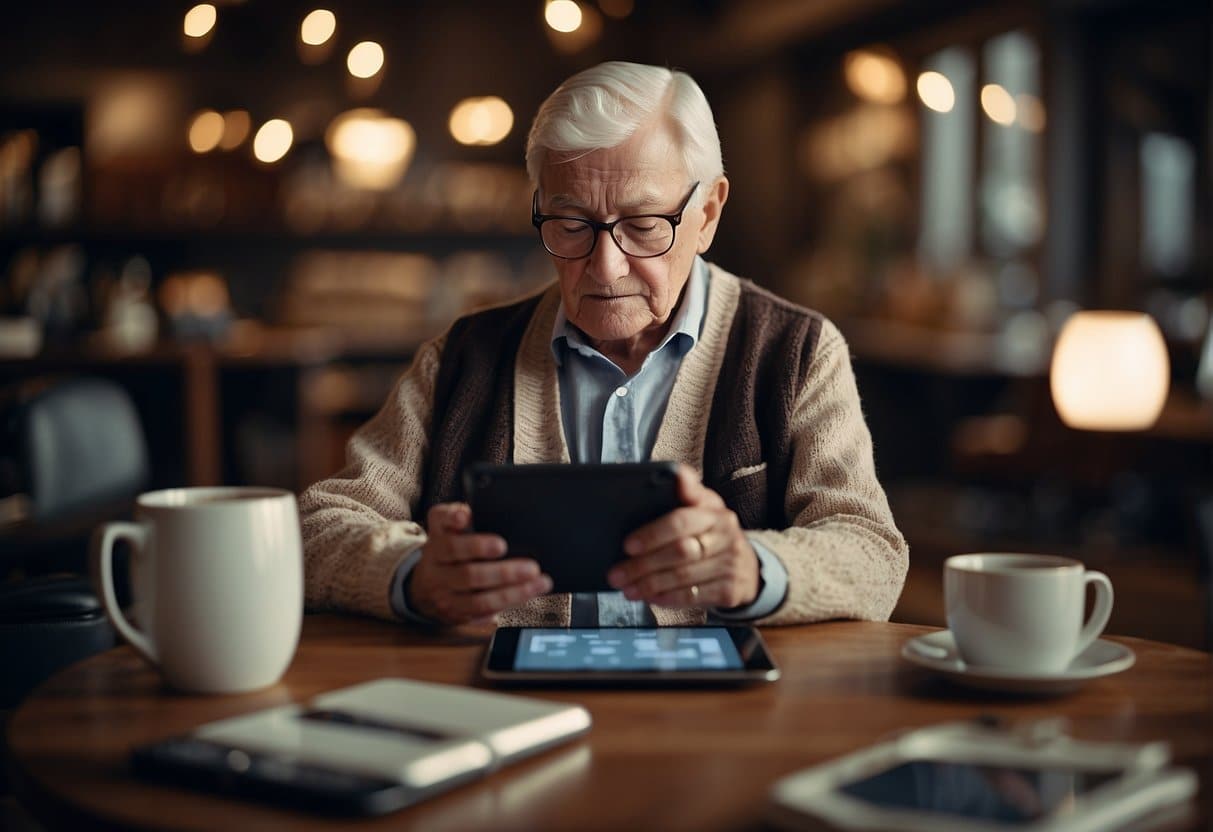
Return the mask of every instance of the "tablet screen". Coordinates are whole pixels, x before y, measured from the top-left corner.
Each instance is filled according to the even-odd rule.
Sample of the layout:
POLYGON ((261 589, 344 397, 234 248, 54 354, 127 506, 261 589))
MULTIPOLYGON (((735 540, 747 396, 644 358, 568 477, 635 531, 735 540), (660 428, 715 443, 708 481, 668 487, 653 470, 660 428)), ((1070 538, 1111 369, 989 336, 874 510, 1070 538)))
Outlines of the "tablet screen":
POLYGON ((885 809, 914 809, 1011 824, 1031 823, 1053 813, 1063 814, 1078 797, 1120 776, 1121 770, 1090 770, 1059 768, 1032 769, 919 759, 908 761, 862 780, 843 785, 839 790, 853 797, 885 809))
POLYGON ((554 628, 526 628, 520 632, 513 668, 518 671, 552 672, 585 671, 637 671, 670 672, 717 670, 742 670, 743 662, 728 630, 723 627, 664 627, 639 629, 617 628, 566 629, 554 628))

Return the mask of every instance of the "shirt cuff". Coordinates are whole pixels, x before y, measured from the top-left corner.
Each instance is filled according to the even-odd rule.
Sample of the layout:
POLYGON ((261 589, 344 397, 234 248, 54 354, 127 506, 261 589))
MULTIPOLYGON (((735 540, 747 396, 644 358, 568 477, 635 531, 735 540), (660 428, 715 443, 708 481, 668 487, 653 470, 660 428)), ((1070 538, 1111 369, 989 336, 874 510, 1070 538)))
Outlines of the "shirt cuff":
POLYGON ((748 605, 724 609, 720 608, 711 608, 712 616, 717 619, 733 621, 746 621, 759 619, 774 613, 783 603, 787 595, 788 583, 788 574, 785 566, 772 552, 752 537, 747 536, 758 558, 760 573, 760 588, 757 597, 748 605))
POLYGON ((389 599, 392 611, 396 616, 405 621, 416 625, 431 627, 438 626, 438 622, 421 615, 410 608, 405 590, 407 581, 421 557, 423 547, 419 545, 401 561, 394 572, 389 593, 389 599))

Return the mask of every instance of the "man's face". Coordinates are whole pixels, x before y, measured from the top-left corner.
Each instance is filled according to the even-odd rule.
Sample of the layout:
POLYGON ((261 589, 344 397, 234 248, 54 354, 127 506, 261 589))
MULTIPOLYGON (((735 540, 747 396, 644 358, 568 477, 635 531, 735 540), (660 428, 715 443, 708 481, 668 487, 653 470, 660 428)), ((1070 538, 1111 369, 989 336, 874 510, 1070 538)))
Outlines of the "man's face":
MULTIPOLYGON (((554 257, 566 316, 601 349, 628 352, 652 349, 661 339, 688 279, 695 254, 705 251, 711 243, 728 188, 724 177, 715 182, 701 182, 695 197, 684 212, 671 249, 663 255, 649 258, 628 257, 606 233, 600 233, 590 257, 570 261, 554 257)), ((644 127, 624 143, 564 162, 552 153, 539 179, 539 213, 587 217, 605 222, 634 214, 673 214, 694 183, 689 179, 673 138, 664 126, 644 127)))

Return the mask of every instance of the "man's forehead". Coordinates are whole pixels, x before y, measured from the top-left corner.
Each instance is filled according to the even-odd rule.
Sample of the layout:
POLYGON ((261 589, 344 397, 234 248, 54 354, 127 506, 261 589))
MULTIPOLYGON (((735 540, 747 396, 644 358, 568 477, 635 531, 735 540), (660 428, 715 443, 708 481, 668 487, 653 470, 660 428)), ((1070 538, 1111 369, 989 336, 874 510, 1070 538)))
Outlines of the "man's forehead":
POLYGON ((672 199, 670 183, 656 181, 651 178, 632 178, 627 181, 612 182, 572 181, 559 181, 563 177, 549 179, 545 176, 541 193, 545 203, 552 208, 591 208, 602 204, 603 198, 613 208, 624 210, 652 207, 662 207, 672 199))

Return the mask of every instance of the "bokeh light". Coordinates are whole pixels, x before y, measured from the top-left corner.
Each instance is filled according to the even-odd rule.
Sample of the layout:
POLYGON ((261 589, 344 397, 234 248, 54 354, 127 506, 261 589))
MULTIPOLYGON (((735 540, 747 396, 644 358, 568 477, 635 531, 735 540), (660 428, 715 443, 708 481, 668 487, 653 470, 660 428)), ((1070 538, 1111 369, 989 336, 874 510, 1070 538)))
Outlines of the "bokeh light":
POLYGON ((844 72, 848 86, 860 98, 877 103, 894 104, 903 100, 906 90, 906 80, 903 70, 896 60, 888 55, 870 50, 857 50, 847 54, 844 61, 844 72))
POLYGON ((466 145, 485 146, 499 143, 509 134, 514 122, 514 115, 508 104, 501 98, 494 96, 464 99, 453 108, 449 120, 449 128, 452 135, 459 143, 466 145))
POLYGON ((327 42, 335 34, 336 24, 336 18, 332 11, 325 9, 316 9, 311 12, 303 19, 300 30, 300 37, 303 43, 313 46, 318 46, 327 42))
POLYGON ((581 26, 583 15, 581 8, 574 0, 551 0, 545 5, 544 15, 546 23, 555 31, 567 33, 575 31, 581 26))
POLYGON ((341 114, 331 123, 325 135, 326 145, 334 160, 334 170, 341 180, 352 187, 379 190, 390 188, 398 182, 406 171, 416 145, 416 136, 412 126, 402 119, 391 117, 379 110, 368 108, 360 108, 341 114))
POLYGON ((220 148, 224 150, 233 150, 246 140, 251 130, 251 118, 247 110, 237 109, 228 111, 224 115, 224 123, 223 134, 219 144, 220 148))
POLYGON ((224 134, 225 122, 223 116, 215 110, 201 110, 192 118, 188 131, 188 139, 191 149, 195 152, 200 154, 210 152, 219 146, 224 134))
POLYGON ((364 41, 355 45, 350 51, 347 58, 347 67, 351 75, 358 78, 370 78, 377 74, 383 67, 385 58, 383 48, 377 43, 373 41, 364 41))
POLYGON ((987 84, 982 87, 980 98, 983 110, 990 119, 1001 125, 1008 126, 1014 123, 1016 119, 1016 103, 1008 91, 999 84, 987 84))
POLYGON ((1046 113, 1044 105, 1041 99, 1034 95, 1024 93, 1016 97, 1016 104, 1017 120, 1023 128, 1032 132, 1042 132, 1046 125, 1046 113))
POLYGON ((948 113, 953 109, 955 102, 955 93, 952 85, 948 78, 939 72, 927 71, 919 75, 916 86, 919 97, 925 106, 934 111, 941 113, 948 113))
POLYGON ((215 6, 208 3, 196 5, 187 11, 184 20, 183 29, 185 36, 193 38, 202 38, 211 32, 217 20, 217 11, 215 6))
POLYGON ((254 137, 253 148, 254 156, 263 163, 270 164, 277 162, 290 150, 293 142, 293 131, 290 123, 283 119, 272 119, 263 124, 254 137))

